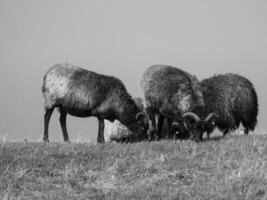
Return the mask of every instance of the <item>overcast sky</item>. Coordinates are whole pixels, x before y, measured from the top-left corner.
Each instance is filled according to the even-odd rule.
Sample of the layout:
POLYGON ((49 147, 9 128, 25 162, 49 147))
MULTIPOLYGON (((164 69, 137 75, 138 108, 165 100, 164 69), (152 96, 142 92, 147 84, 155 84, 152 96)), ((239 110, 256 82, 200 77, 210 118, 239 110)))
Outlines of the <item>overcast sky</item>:
MULTIPOLYGON (((201 1, 195 0, 175 1, 137 0, 133 1, 121 0, 104 1, 100 0, 69 1, 65 0, 23 0, 0 0, 0 137, 7 135, 10 140, 39 140, 43 135, 43 98, 41 92, 42 78, 47 69, 57 63, 68 62, 100 73, 109 74, 119 77, 125 84, 129 92, 134 96, 142 95, 139 82, 144 70, 152 64, 166 64, 179 67, 197 76, 201 79, 209 77, 216 73, 222 73, 231 72, 246 76, 254 83, 259 97, 260 108, 258 131, 266 130, 267 107, 265 103, 267 99, 266 89, 267 85, 267 0, 248 1, 244 0, 205 0, 201 1)), ((97 128, 96 120, 92 118, 85 119, 68 117, 68 127, 70 139, 74 141, 95 141, 97 128)), ((63 139, 58 120, 59 115, 56 111, 51 119, 50 132, 51 141, 62 141, 63 139)))

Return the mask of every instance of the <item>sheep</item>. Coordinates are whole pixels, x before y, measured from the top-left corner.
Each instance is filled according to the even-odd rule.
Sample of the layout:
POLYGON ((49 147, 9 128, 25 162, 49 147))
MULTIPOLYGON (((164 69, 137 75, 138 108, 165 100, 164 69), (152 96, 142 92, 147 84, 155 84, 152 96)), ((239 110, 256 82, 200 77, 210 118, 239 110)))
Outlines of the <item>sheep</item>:
MULTIPOLYGON (((173 132, 171 127, 179 125, 178 129, 181 132, 180 137, 185 138, 189 137, 188 131, 191 139, 198 141, 201 139, 199 131, 197 127, 190 127, 190 131, 186 130, 183 117, 186 117, 188 112, 192 110, 197 107, 203 109, 205 105, 200 84, 197 78, 189 73, 177 68, 171 66, 163 65, 153 65, 144 72, 141 82, 141 86, 143 90, 145 98, 146 104, 146 111, 148 115, 149 119, 149 129, 148 134, 153 136, 155 133, 157 138, 161 138, 161 131, 164 118, 166 118, 168 122, 168 137, 171 138, 173 132), (158 115, 158 122, 156 128, 156 115, 158 115)), ((211 112, 210 115, 214 115, 211 112)), ((210 118, 212 116, 207 116, 210 118)))
MULTIPOLYGON (((105 129, 104 131, 105 141, 109 141, 124 142, 127 138, 128 140, 126 141, 130 141, 130 139, 129 138, 133 136, 136 137, 131 131, 117 120, 116 120, 113 122, 111 122, 107 120, 105 120, 105 129)), ((145 112, 145 108, 144 101, 142 98, 138 97, 134 99, 139 108, 144 112, 145 112)), ((164 135, 166 134, 168 130, 166 129, 168 128, 166 123, 163 124, 162 132, 164 135)), ((147 138, 142 138, 145 139, 149 139, 147 138)), ((133 139, 137 139, 139 138, 135 138, 133 139)))
MULTIPOLYGON (((109 120, 104 120, 105 126, 104 133, 105 141, 123 141, 123 139, 128 138, 133 135, 135 135, 129 129, 116 119, 114 122, 110 122, 109 120)), ((144 107, 142 98, 136 97, 138 98, 134 98, 134 100, 139 109, 143 112, 144 112, 144 107)))
POLYGON ((188 115, 188 117, 200 122, 199 117, 200 116, 210 112, 216 113, 216 116, 213 121, 206 122, 202 122, 203 132, 207 132, 208 139, 213 130, 217 127, 225 135, 232 131, 236 130, 242 122, 244 129, 245 127, 244 133, 247 135, 249 132, 254 130, 257 123, 258 107, 258 101, 257 94, 252 83, 246 78, 242 76, 235 74, 229 73, 227 74, 216 75, 210 78, 201 81, 201 88, 202 86, 204 100, 206 104, 205 110, 196 110, 192 116, 188 115))
POLYGON ((53 112, 54 108, 58 108, 60 115, 60 123, 63 134, 64 141, 69 141, 66 125, 66 118, 67 114, 79 117, 88 117, 93 116, 98 118, 98 130, 97 143, 105 143, 104 134, 104 118, 112 122, 117 119, 130 130, 139 137, 146 137, 146 130, 148 127, 148 121, 145 114, 138 107, 126 89, 123 83, 116 77, 99 74, 70 64, 56 64, 47 71, 44 76, 43 81, 42 94, 43 92, 45 113, 44 118, 44 136, 43 140, 48 142, 48 129, 50 118, 53 112))

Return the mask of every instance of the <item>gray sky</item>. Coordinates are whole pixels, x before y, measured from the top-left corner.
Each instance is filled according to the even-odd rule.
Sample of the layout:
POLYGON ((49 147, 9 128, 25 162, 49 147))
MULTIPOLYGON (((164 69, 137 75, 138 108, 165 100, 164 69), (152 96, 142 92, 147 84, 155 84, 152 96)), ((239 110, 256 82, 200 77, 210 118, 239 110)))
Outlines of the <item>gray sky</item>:
MULTIPOLYGON (((244 0, 205 0, 201 1, 195 0, 175 1, 137 0, 133 1, 121 0, 106 1, 100 0, 75 0, 71 1, 63 0, 48 0, 44 1, 32 0, 0 0, 0 137, 8 133, 8 140, 21 140, 25 138, 37 140, 43 137, 43 101, 41 93, 42 77, 47 69, 58 62, 68 62, 101 73, 114 75, 120 78, 125 84, 129 92, 134 96, 138 96, 142 94, 139 84, 142 73, 149 66, 153 64, 167 64, 179 67, 193 74, 197 75, 200 79, 208 77, 216 73, 222 73, 231 72, 246 76, 254 83, 259 97, 260 109, 258 131, 266 130, 266 111, 267 107, 264 103, 267 99, 266 89, 267 53, 267 0, 261 0, 250 1, 244 0)), ((95 140, 97 133, 96 119, 89 118, 85 119, 69 117, 68 122, 69 137, 73 141, 84 141, 95 140)), ((58 113, 54 112, 50 125, 50 139, 56 141, 63 141, 58 119, 58 113)))

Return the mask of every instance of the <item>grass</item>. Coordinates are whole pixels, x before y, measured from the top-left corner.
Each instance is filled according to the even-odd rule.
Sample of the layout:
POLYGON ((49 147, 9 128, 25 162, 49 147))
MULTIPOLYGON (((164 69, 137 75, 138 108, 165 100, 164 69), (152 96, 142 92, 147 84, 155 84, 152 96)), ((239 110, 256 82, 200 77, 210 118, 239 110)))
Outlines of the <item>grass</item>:
POLYGON ((232 135, 222 138, 217 138, 199 143, 188 141, 175 141, 145 142, 130 144, 119 144, 109 143, 102 145, 91 144, 37 143, 0 143, 0 199, 119 199, 197 199, 210 199, 214 200, 225 199, 267 200, 267 135, 252 135, 243 136, 232 135))

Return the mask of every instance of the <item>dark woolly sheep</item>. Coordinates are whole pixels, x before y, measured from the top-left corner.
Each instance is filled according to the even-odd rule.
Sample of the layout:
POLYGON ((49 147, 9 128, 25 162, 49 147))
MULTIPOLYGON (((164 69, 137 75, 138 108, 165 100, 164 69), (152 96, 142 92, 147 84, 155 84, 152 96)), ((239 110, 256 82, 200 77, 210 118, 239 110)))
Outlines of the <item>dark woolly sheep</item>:
MULTIPOLYGON (((104 131, 105 141, 111 141, 122 142, 126 141, 128 142, 132 140, 134 141, 139 140, 146 139, 148 138, 134 138, 138 136, 134 134, 126 127, 117 120, 116 120, 113 122, 111 122, 107 120, 105 120, 105 129, 104 131)), ((145 112, 144 101, 142 98, 136 97, 138 98, 134 98, 134 100, 139 108, 144 112, 145 112)), ((164 135, 166 135, 168 128, 166 123, 163 124, 162 133, 164 135)))
POLYGON ((64 140, 69 142, 69 139, 66 127, 66 118, 67 114, 79 117, 85 117, 94 116, 98 118, 99 124, 97 142, 104 143, 104 119, 111 121, 118 120, 134 133, 141 137, 146 137, 146 130, 148 127, 146 116, 138 107, 127 91, 123 83, 117 78, 100 74, 90 71, 68 64, 57 64, 48 70, 44 77, 42 90, 45 102, 44 105, 45 109, 44 122, 44 141, 48 141, 48 127, 50 118, 55 107, 59 108, 60 114, 60 122, 63 134, 64 140))
MULTIPOLYGON (((242 76, 234 74, 228 73, 230 74, 218 75, 214 76, 210 78, 201 81, 201 85, 203 90, 203 94, 206 106, 204 116, 206 112, 207 113, 214 112, 217 116, 212 125, 211 122, 203 124, 204 129, 207 133, 207 138, 216 126, 222 131, 224 135, 228 133, 237 129, 241 122, 245 130, 245 134, 249 134, 249 131, 253 131, 257 123, 258 107, 258 100, 256 92, 252 83, 246 78, 242 76)), ((202 111, 196 111, 194 112, 200 116, 203 115, 202 111)))
MULTIPOLYGON (((145 99, 146 103, 146 110, 149 117, 150 126, 148 127, 153 127, 153 129, 150 128, 149 132, 152 136, 156 133, 158 138, 161 138, 161 130, 164 118, 167 118, 169 130, 168 133, 169 138, 172 137, 171 125, 173 121, 173 126, 177 125, 180 126, 176 129, 181 132, 179 137, 185 138, 189 137, 185 129, 183 121, 183 117, 188 115, 188 113, 195 108, 204 108, 205 105, 200 84, 197 78, 186 72, 180 69, 171 66, 161 65, 153 65, 146 70, 143 75, 141 82, 141 86, 144 92, 145 99), (156 115, 158 115, 158 124, 156 128, 156 115)), ((197 127, 191 126, 189 131, 191 139, 198 141, 201 139, 201 135, 197 127)))
MULTIPOLYGON (((120 122, 121 121, 116 120, 113 122, 108 121, 110 120, 104 120, 105 126, 104 133, 105 141, 122 141, 127 139, 125 138, 136 137, 138 136, 134 134, 127 128, 127 127, 120 122)), ((144 112, 144 107, 142 98, 136 97, 138 98, 133 98, 136 104, 141 111, 144 112)), ((135 139, 138 140, 138 138, 135 139)))

